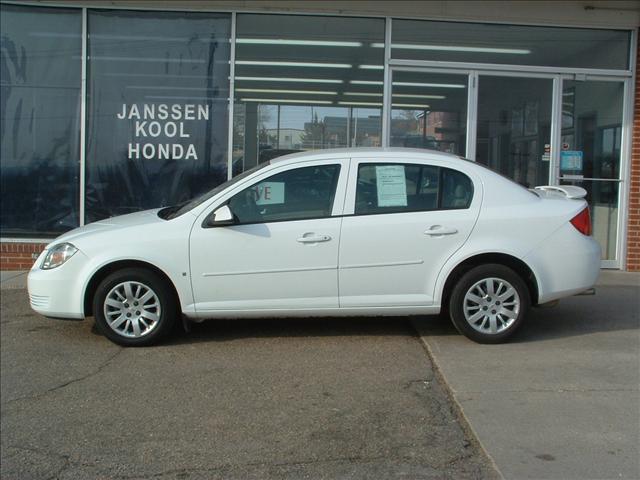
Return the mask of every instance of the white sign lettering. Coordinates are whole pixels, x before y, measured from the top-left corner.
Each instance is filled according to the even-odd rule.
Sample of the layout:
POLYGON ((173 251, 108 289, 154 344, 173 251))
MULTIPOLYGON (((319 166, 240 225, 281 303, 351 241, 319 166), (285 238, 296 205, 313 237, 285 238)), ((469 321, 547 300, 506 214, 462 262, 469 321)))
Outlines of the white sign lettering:
POLYGON ((144 141, 147 139, 159 139, 163 138, 172 139, 179 138, 184 139, 191 138, 191 134, 185 126, 185 121, 203 120, 208 121, 210 117, 209 105, 205 104, 129 104, 122 103, 121 111, 116 114, 117 119, 133 121, 134 137, 138 139, 144 139, 139 142, 134 141, 128 144, 128 159, 190 159, 197 160, 198 156, 193 142, 187 145, 176 143, 150 143, 144 141))

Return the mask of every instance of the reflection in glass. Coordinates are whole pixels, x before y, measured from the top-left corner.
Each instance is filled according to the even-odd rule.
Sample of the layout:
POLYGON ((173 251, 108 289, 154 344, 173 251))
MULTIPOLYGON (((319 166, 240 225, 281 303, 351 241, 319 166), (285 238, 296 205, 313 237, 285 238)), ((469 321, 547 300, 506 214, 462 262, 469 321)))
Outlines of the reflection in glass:
POLYGON ((618 206, 619 181, 592 181, 562 180, 562 184, 576 185, 587 190, 587 195, 586 199, 589 204, 592 223, 592 229, 594 238, 599 242, 602 248, 602 259, 609 260, 616 259, 618 206))
POLYGON ((491 76, 481 75, 479 79, 476 160, 529 188, 549 183, 551 106, 552 98, 552 79, 491 76))
POLYGON ((466 136, 468 75, 457 75, 402 71, 394 71, 392 85, 392 111, 390 145, 403 147, 432 149, 464 156, 466 152, 466 136))
POLYGON ((81 12, 77 10, 26 7, 1 5, 0 54, 1 75, 0 96, 1 225, 2 236, 53 236, 77 226, 79 222, 79 110, 81 79, 81 12))
POLYGON ((179 204, 227 180, 227 153, 230 18, 228 14, 114 11, 89 11, 88 108, 86 179, 86 221, 90 222, 107 217, 155 207, 179 204))
POLYGON ((233 175, 237 174, 261 162, 296 151, 359 146, 380 146, 383 79, 383 53, 374 43, 384 41, 384 20, 359 18, 238 14, 237 19, 233 148, 233 175))
MULTIPOLYGON (((393 20, 391 58, 419 60, 541 66, 576 68, 628 69, 629 60, 630 30, 592 29, 529 26, 472 23, 405 20, 393 20)), ((383 48, 385 44, 378 44, 379 48, 383 48)))
POLYGON ((572 168, 564 169, 562 160, 560 175, 565 176, 581 176, 585 178, 595 178, 618 179, 619 175, 624 85, 623 82, 595 81, 574 81, 564 80, 563 85, 563 107, 562 148, 564 152, 581 152, 583 161, 579 169, 572 168))

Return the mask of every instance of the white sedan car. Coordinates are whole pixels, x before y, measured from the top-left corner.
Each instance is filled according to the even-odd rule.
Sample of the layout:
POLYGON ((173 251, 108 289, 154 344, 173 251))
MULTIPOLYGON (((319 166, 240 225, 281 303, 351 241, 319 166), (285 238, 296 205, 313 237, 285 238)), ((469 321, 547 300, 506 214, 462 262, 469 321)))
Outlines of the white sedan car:
POLYGON ((48 317, 81 319, 93 315, 100 330, 111 340, 125 346, 151 345, 165 336, 182 316, 195 322, 211 318, 299 316, 410 315, 435 314, 447 310, 456 328, 472 340, 487 343, 503 342, 517 330, 532 307, 591 289, 600 273, 600 245, 590 236, 590 218, 583 188, 568 186, 547 186, 529 190, 478 164, 447 154, 422 150, 388 148, 329 150, 288 155, 255 167, 189 203, 106 219, 71 231, 49 244, 28 275, 31 308, 48 317))

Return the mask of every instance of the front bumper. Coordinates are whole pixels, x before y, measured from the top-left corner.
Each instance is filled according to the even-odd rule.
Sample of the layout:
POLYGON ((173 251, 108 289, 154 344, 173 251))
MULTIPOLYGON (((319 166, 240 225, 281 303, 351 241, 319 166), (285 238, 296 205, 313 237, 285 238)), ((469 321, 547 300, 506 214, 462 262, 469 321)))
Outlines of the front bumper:
POLYGON ((66 319, 84 319, 84 308, 82 296, 81 273, 86 262, 87 258, 80 250, 61 266, 50 270, 41 270, 40 266, 46 253, 46 249, 40 256, 29 273, 27 283, 30 305, 33 310, 47 317, 66 319))

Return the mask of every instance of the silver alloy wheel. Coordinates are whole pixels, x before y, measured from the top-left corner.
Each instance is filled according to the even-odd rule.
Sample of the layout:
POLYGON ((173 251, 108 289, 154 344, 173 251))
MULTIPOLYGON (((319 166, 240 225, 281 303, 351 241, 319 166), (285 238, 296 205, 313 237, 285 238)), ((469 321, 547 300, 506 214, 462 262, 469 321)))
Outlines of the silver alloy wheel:
POLYGON ((483 279, 475 283, 467 292, 464 298, 463 310, 465 318, 471 327, 484 334, 498 334, 509 328, 517 320, 520 310, 520 298, 515 288, 504 279, 492 277, 483 279))
POLYGON ((142 283, 134 281, 127 281, 118 284, 111 289, 104 300, 104 315, 107 323, 112 330, 122 336, 130 338, 137 338, 149 334, 159 323, 161 312, 160 302, 156 293, 148 286, 142 283))

